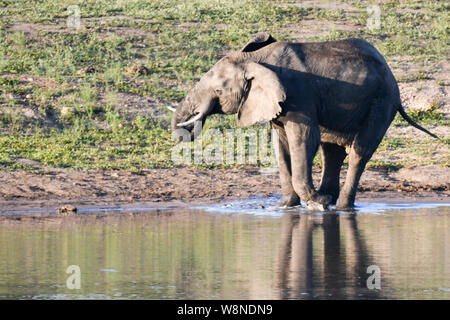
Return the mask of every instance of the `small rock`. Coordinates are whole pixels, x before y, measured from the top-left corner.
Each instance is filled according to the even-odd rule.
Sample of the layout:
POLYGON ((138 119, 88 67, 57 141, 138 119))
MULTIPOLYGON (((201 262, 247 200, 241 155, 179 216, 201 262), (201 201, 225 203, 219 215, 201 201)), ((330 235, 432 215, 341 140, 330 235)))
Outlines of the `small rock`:
POLYGON ((64 117, 70 116, 74 114, 76 111, 74 107, 68 107, 66 106, 61 109, 61 116, 64 117))
POLYGON ((77 212, 77 208, 75 206, 71 205, 65 205, 63 206, 57 210, 57 213, 60 214, 65 215, 72 214, 77 212))
POLYGON ((262 205, 260 205, 256 208, 260 209, 264 209, 265 207, 262 205))
POLYGON ((94 73, 96 70, 97 69, 93 66, 88 66, 86 67, 81 69, 77 71, 77 74, 87 74, 94 73))
POLYGON ((127 72, 131 74, 144 75, 148 75, 150 72, 150 70, 146 67, 142 65, 136 65, 129 68, 128 68, 127 72))

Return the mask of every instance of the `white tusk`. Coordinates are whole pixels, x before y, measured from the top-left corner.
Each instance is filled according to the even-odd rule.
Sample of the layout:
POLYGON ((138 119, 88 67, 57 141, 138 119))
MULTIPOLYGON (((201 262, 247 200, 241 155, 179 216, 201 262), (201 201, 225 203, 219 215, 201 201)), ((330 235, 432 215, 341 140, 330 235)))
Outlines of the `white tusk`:
POLYGON ((198 120, 202 118, 203 117, 203 113, 200 113, 196 115, 196 116, 185 122, 177 124, 178 127, 183 127, 193 123, 198 120))
POLYGON ((168 109, 173 112, 177 111, 176 110, 176 108, 169 106, 167 106, 167 110, 168 109))

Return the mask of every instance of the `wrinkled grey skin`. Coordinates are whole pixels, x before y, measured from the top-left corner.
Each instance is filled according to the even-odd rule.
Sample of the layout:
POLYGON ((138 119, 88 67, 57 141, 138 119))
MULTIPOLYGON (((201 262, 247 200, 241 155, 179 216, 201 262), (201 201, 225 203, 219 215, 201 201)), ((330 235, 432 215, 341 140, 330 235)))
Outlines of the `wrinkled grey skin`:
MULTIPOLYGON (((397 83, 385 60, 373 46, 364 40, 356 39, 315 43, 290 43, 278 42, 267 33, 260 33, 241 50, 222 58, 201 79, 177 108, 172 118, 172 130, 177 129, 179 124, 201 112, 203 123, 207 116, 214 113, 229 114, 238 113, 238 125, 243 126, 270 121, 273 128, 278 129, 280 138, 278 160, 283 198, 279 206, 286 207, 298 205, 300 198, 306 202, 310 208, 325 210, 328 205, 338 203, 337 209, 349 209, 353 207, 358 183, 365 166, 378 146, 395 115, 398 111, 410 124, 435 137, 410 119, 402 107, 397 83), (312 180, 312 162, 320 145, 322 158, 322 178, 318 191, 314 188, 312 180), (348 154, 348 173, 341 190, 339 183, 339 176, 342 163, 348 154)), ((200 133, 193 130, 192 124, 185 128, 191 130, 193 139, 200 133)))

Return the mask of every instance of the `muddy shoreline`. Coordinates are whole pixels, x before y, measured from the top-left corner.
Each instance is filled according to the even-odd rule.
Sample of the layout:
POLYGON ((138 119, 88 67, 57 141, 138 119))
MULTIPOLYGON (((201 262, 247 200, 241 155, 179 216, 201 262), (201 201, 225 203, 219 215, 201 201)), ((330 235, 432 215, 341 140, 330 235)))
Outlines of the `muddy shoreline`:
MULTIPOLYGON (((24 171, 0 171, 0 212, 23 211, 27 210, 53 212, 64 205, 70 204, 80 208, 94 208, 137 207, 154 208, 171 206, 178 207, 185 207, 191 204, 225 202, 229 200, 249 198, 254 196, 267 197, 277 195, 281 192, 278 174, 276 170, 248 166, 234 169, 218 169, 210 170, 190 168, 155 169, 143 171, 139 174, 125 171, 80 171, 49 168, 34 172, 24 171)), ((415 203, 420 202, 450 202, 450 184, 449 169, 438 166, 429 166, 410 169, 402 169, 394 172, 382 169, 368 169, 362 177, 356 201, 374 201, 415 203)), ((320 168, 314 168, 313 176, 316 187, 320 180, 320 168)), ((342 183, 346 173, 344 169, 340 178, 342 183)))

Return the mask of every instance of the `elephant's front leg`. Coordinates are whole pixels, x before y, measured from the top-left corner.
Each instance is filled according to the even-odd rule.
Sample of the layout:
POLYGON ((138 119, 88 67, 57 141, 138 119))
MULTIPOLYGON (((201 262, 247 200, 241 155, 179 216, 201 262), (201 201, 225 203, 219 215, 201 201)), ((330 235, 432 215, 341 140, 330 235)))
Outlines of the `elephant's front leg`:
POLYGON ((312 180, 312 168, 314 157, 320 143, 320 132, 318 126, 312 126, 301 123, 297 123, 290 121, 285 125, 286 134, 288 140, 291 163, 292 179, 292 184, 295 191, 308 205, 312 209, 326 210, 327 206, 331 203, 331 196, 319 194, 314 188, 312 180))
POLYGON ((287 139, 286 134, 284 129, 280 129, 273 125, 273 128, 278 130, 279 141, 278 146, 278 158, 277 156, 281 184, 282 190, 282 199, 278 206, 283 208, 295 206, 300 204, 300 199, 293 187, 292 183, 291 162, 288 142, 287 139))

